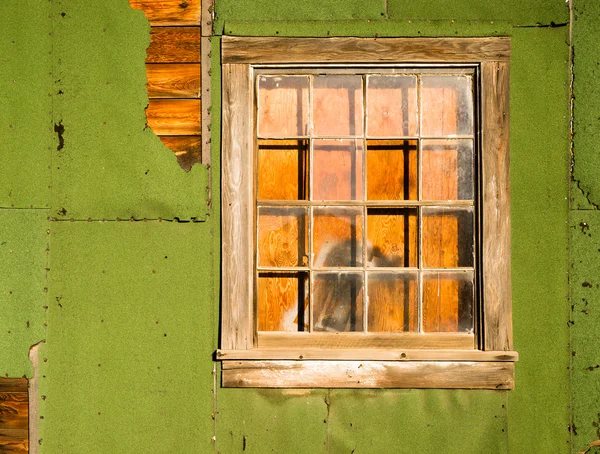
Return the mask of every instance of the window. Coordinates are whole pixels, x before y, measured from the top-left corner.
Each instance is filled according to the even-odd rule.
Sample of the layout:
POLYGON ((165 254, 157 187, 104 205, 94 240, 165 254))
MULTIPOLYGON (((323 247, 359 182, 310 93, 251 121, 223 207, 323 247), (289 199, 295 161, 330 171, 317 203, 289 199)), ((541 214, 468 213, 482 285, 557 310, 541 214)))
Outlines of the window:
POLYGON ((379 387, 512 388, 516 353, 512 351, 508 142, 508 65, 510 46, 509 38, 446 39, 268 38, 223 38, 223 170, 222 179, 223 245, 222 338, 218 356, 223 362, 223 386, 259 387, 379 387))

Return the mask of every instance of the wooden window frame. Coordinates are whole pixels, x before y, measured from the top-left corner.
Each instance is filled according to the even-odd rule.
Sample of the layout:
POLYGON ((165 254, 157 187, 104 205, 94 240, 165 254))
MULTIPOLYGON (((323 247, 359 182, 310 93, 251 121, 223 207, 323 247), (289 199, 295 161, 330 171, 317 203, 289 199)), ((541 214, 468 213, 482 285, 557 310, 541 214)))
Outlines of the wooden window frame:
POLYGON ((510 262, 509 92, 510 38, 266 38, 222 37, 222 279, 221 348, 217 352, 217 359, 222 361, 222 387, 320 388, 439 388, 512 389, 514 385, 514 363, 519 356, 513 351, 510 262), (255 327, 254 278, 255 242, 254 185, 255 121, 254 66, 269 64, 296 66, 326 64, 365 65, 382 63, 441 64, 477 65, 479 71, 480 159, 481 184, 478 202, 481 208, 481 310, 476 349, 463 349, 454 341, 446 344, 444 335, 426 335, 403 333, 398 344, 399 335, 363 333, 321 333, 312 339, 310 333, 269 333, 259 341, 255 327))

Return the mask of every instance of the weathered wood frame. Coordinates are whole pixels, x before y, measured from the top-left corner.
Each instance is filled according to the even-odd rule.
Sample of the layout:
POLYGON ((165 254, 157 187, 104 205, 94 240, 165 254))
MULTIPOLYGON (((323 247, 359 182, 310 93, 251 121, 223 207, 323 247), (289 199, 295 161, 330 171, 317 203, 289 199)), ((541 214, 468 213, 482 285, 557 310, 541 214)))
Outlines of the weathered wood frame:
POLYGON ((512 325, 510 256, 509 93, 510 38, 256 38, 222 37, 223 126, 222 149, 222 307, 221 348, 216 354, 223 362, 222 386, 229 387, 312 387, 467 388, 510 389, 514 388, 514 364, 518 356, 512 349, 512 325), (277 342, 278 333, 273 333, 269 342, 259 345, 254 325, 253 280, 254 252, 254 113, 253 65, 270 64, 292 65, 313 64, 373 64, 392 63, 424 63, 477 64, 480 69, 481 205, 482 215, 481 267, 482 279, 481 334, 477 350, 458 350, 451 345, 444 347, 442 334, 438 345, 420 342, 416 335, 402 346, 385 336, 354 336, 352 346, 333 335, 328 343, 324 338, 313 345, 297 348, 284 336, 277 342))

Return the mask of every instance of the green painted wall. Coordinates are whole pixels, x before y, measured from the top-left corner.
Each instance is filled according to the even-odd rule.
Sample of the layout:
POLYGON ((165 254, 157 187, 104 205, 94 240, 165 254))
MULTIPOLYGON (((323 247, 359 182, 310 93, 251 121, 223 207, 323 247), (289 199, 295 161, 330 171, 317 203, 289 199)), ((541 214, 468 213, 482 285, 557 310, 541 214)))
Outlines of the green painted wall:
POLYGON ((509 392, 450 390, 252 390, 220 389, 211 356, 218 346, 219 296, 219 191, 220 101, 219 36, 213 37, 213 161, 211 170, 198 165, 185 174, 173 156, 145 126, 145 50, 149 42, 149 26, 143 14, 128 7, 128 1, 37 0, 27 8, 15 0, 0 2, 0 358, 0 375, 32 377, 28 348, 40 341, 39 443, 42 453, 234 453, 239 452, 320 453, 578 453, 600 435, 599 355, 598 270, 600 223, 595 208, 600 203, 597 105, 600 101, 596 44, 600 36, 600 8, 591 0, 574 0, 575 102, 574 180, 570 183, 570 86, 568 4, 561 1, 407 1, 304 0, 291 6, 286 0, 216 0, 215 32, 219 34, 286 36, 512 36, 511 85, 511 153, 514 339, 520 358, 516 368, 516 389, 509 392))

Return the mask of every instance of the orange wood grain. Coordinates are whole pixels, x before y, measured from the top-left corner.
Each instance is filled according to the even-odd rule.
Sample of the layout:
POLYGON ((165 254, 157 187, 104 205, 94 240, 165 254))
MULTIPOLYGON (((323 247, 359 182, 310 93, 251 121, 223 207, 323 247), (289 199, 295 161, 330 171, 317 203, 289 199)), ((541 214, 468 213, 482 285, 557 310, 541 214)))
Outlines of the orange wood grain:
POLYGON ((417 200, 417 142, 400 140, 367 140, 367 200, 417 200))
POLYGON ((313 103, 313 126, 315 134, 321 136, 349 136, 362 135, 363 129, 363 101, 362 78, 358 76, 328 76, 320 77, 316 76, 314 80, 313 103))
POLYGON ((142 10, 152 26, 179 25, 200 25, 201 7, 201 0, 129 0, 131 8, 142 10))
POLYGON ((367 212, 367 237, 371 247, 376 248, 385 256, 387 263, 383 264, 378 263, 376 256, 373 265, 380 266, 418 267, 418 261, 418 209, 369 208, 367 212))
POLYGON ((363 253, 362 248, 362 240, 363 236, 362 227, 362 215, 360 209, 340 209, 330 208, 328 209, 314 208, 313 243, 313 266, 351 266, 352 263, 359 266, 362 262, 363 253), (332 248, 345 241, 350 241, 354 243, 355 256, 336 260, 332 262, 328 255, 332 248))
POLYGON ((0 429, 19 429, 28 428, 28 410, 29 406, 27 393, 0 394, 0 429), (19 396, 15 396, 15 394, 23 394, 23 397, 19 396))
POLYGON ((416 77, 412 76, 370 76, 368 80, 367 95, 368 102, 367 109, 367 133, 369 137, 384 137, 415 136, 417 132, 418 118, 417 114, 416 77))
POLYGON ((258 137, 287 137, 304 136, 308 134, 308 92, 309 80, 307 76, 288 76, 284 77, 262 76, 259 78, 258 99, 259 104, 258 123, 258 137))
POLYGON ((362 175, 363 149, 362 140, 313 140, 313 160, 314 158, 312 200, 363 200, 363 179, 362 175))
POLYGON ((147 50, 147 63, 200 63, 200 27, 151 27, 151 43, 147 50))
POLYGON ((422 254, 423 266, 431 268, 447 268, 459 266, 459 237, 459 225, 458 218, 451 212, 447 213, 443 211, 438 212, 429 210, 424 213, 422 220, 422 254))
POLYGON ((308 329, 308 316, 306 295, 308 295, 308 282, 306 273, 261 273, 258 280, 257 310, 258 314, 258 331, 276 331, 291 332, 308 329), (304 307, 304 320, 299 323, 298 310, 300 306, 304 307))
POLYGON ((200 64, 159 64, 146 64, 148 96, 151 98, 200 98, 200 75, 201 71, 200 64))
POLYGON ((369 273, 368 290, 369 299, 368 310, 368 332, 416 332, 418 325, 417 311, 418 305, 418 291, 416 275, 401 275, 397 274, 369 273))
POLYGON ((29 403, 28 398, 28 381, 24 378, 17 379, 13 378, 0 378, 0 452, 5 453, 24 453, 28 452, 29 403))
POLYGON ((195 135, 191 135, 187 136, 159 136, 159 137, 163 144, 172 150, 176 156, 179 164, 185 171, 189 171, 193 165, 201 162, 202 160, 201 136, 195 135))
POLYGON ((157 135, 200 135, 200 100, 187 100, 158 99, 154 100, 150 100, 146 113, 148 124, 157 135))
POLYGON ((273 208, 260 208, 258 219, 258 265, 266 267, 291 267, 308 265, 308 254, 307 243, 308 239, 307 218, 307 210, 300 208, 289 209, 273 208))
POLYGON ((257 200, 303 200, 307 198, 308 185, 308 145, 307 141, 289 140, 259 140, 257 174, 257 200))

